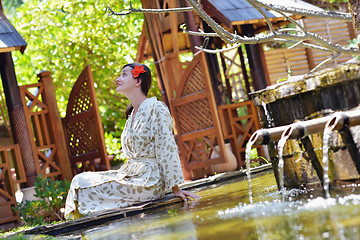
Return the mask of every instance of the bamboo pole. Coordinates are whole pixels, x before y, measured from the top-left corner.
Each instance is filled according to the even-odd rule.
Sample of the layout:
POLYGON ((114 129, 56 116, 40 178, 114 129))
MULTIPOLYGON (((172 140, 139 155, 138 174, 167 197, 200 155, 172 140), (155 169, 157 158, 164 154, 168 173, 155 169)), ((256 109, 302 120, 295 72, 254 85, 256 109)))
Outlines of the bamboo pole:
POLYGON ((315 119, 304 121, 300 121, 289 125, 277 127, 266 129, 260 129, 253 133, 249 140, 250 143, 254 145, 267 145, 271 141, 278 141, 282 137, 287 137, 290 139, 298 139, 317 133, 322 132, 327 125, 332 126, 333 130, 340 130, 344 128, 360 125, 360 111, 358 110, 352 111, 340 112, 332 114, 332 115, 315 119))

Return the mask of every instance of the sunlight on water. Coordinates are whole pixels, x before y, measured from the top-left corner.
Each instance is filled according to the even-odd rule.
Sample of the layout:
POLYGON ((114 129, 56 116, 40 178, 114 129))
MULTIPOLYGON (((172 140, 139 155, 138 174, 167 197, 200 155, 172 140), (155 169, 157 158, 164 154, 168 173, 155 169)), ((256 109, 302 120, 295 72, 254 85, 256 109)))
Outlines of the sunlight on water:
POLYGON ((62 237, 81 237, 85 239, 222 239, 347 239, 360 239, 360 191, 356 185, 332 189, 330 198, 324 198, 323 189, 311 190, 295 190, 285 191, 283 196, 278 190, 274 175, 270 173, 265 173, 260 176, 252 176, 252 189, 253 203, 249 203, 248 192, 248 183, 245 176, 241 181, 237 179, 198 190, 197 193, 203 197, 199 200, 192 201, 187 204, 181 203, 168 206, 156 210, 131 217, 114 221, 89 229, 66 234, 62 237), (281 201, 284 195, 286 201, 281 201))

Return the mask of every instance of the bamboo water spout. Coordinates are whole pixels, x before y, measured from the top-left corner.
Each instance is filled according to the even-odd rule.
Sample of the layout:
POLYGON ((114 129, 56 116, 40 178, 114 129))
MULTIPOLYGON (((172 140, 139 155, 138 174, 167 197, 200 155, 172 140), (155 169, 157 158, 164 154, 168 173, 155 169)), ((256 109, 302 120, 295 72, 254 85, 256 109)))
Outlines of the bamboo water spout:
POLYGON ((301 121, 293 123, 292 124, 283 126, 266 129, 260 129, 253 133, 249 140, 254 145, 267 145, 271 141, 277 141, 281 139, 282 135, 286 136, 289 139, 299 139, 312 134, 320 132, 323 130, 326 124, 332 117, 327 116, 325 117, 319 118, 305 121, 301 121))
MULTIPOLYGON (((315 153, 314 148, 308 136, 315 134, 322 133, 327 126, 333 130, 338 130, 345 144, 356 167, 358 173, 360 173, 360 153, 348 128, 355 126, 360 125, 360 111, 358 110, 353 111, 337 112, 328 116, 305 121, 299 121, 288 125, 266 129, 261 129, 257 131, 250 137, 249 144, 254 145, 268 145, 272 140, 277 142, 283 139, 300 139, 309 157, 308 161, 310 160, 313 167, 321 183, 324 183, 324 170, 318 155, 315 153)), ((281 189, 281 179, 282 177, 279 170, 279 186, 281 189)))
POLYGON ((327 122, 326 126, 331 127, 332 130, 342 130, 342 129, 354 126, 360 125, 360 111, 358 110, 355 111, 339 112, 332 115, 332 118, 327 122))
POLYGON ((342 138, 345 145, 348 150, 351 157, 359 174, 360 174, 360 149, 358 149, 353 137, 349 129, 351 127, 355 126, 360 125, 360 111, 358 110, 356 111, 352 111, 335 113, 331 119, 330 119, 326 125, 326 126, 330 131, 337 130, 338 130, 342 138))
POLYGON ((286 136, 289 139, 299 139, 313 134, 322 132, 326 125, 330 125, 333 126, 333 130, 339 130, 350 127, 360 125, 360 113, 359 109, 354 111, 338 112, 328 116, 310 120, 297 122, 284 126, 277 127, 266 129, 260 129, 253 133, 249 140, 252 145, 267 145, 271 141, 277 141, 281 139, 282 135, 286 136))

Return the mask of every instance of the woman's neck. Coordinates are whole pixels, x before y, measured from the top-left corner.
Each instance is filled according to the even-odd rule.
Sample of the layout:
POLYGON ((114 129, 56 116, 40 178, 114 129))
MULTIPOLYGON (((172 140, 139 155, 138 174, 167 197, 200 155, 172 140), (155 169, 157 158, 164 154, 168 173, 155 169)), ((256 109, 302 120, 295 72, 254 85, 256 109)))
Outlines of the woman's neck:
POLYGON ((144 95, 139 95, 141 96, 135 96, 131 98, 129 98, 130 101, 134 109, 134 111, 133 109, 134 113, 136 113, 139 107, 143 101, 147 99, 148 98, 144 95))

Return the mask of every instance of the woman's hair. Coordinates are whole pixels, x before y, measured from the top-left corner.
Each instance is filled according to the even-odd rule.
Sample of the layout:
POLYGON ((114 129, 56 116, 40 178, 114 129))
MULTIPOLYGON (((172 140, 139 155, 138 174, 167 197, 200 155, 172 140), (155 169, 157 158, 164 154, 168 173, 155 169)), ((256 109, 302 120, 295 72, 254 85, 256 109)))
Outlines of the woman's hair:
MULTIPOLYGON (((142 73, 141 72, 137 78, 134 79, 140 79, 141 81, 141 89, 145 96, 147 96, 150 88, 151 86, 152 77, 151 76, 151 72, 149 68, 145 65, 140 63, 130 63, 123 66, 123 70, 126 67, 130 67, 134 70, 135 66, 143 66, 143 67, 146 72, 142 73)), ((126 112, 126 119, 128 118, 131 113, 133 109, 133 107, 131 104, 127 107, 126 112)))

